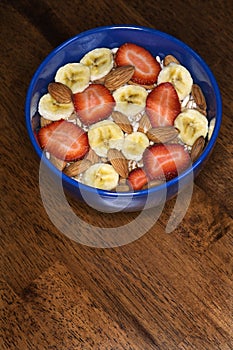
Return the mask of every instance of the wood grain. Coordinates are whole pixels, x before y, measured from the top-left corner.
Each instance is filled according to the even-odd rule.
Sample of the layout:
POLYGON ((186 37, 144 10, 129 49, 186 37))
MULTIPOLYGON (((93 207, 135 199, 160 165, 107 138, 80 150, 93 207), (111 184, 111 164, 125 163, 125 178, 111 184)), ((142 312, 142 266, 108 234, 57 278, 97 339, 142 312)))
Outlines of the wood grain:
MULTIPOLYGON (((0 348, 4 350, 50 349, 69 350, 83 349, 132 350, 229 350, 233 348, 233 258, 232 249, 233 245, 232 146, 233 76, 231 54, 233 46, 232 6, 230 1, 150 1, 128 0, 110 1, 102 0, 96 1, 16 0, 8 1, 2 0, 0 6, 1 63, 0 67, 1 155, 1 235, 0 239, 1 265, 0 289, 1 293, 1 335, 0 348), (172 233, 166 234, 165 229, 173 210, 176 198, 167 202, 159 220, 139 239, 130 244, 110 249, 94 248, 76 243, 60 232, 49 220, 41 199, 38 183, 39 161, 30 143, 25 126, 24 111, 25 97, 31 78, 38 66, 50 51, 65 40, 84 30, 103 25, 128 23, 142 25, 164 31, 184 41, 201 55, 216 76, 221 92, 223 104, 223 120, 220 134, 213 152, 204 169, 196 179, 192 199, 184 219, 172 233)), ((116 227, 135 221, 138 213, 102 214, 67 195, 67 199, 80 221, 79 234, 87 235, 85 222, 98 229, 116 227)), ((145 225, 154 212, 152 208, 142 220, 140 224, 145 225)), ((60 216, 63 209, 57 203, 60 216)))

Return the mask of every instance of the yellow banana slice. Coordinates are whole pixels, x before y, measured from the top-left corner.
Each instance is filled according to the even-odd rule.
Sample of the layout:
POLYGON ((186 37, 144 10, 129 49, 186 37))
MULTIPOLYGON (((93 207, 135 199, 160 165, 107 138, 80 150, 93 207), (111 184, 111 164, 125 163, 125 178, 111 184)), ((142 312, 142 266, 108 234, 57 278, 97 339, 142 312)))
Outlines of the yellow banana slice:
POLYGON ((59 82, 64 84, 68 86, 72 91, 74 93, 82 92, 89 84, 90 78, 90 69, 86 66, 80 63, 68 63, 57 70, 55 77, 55 82, 59 82))
POLYGON ((100 163, 96 163, 88 168, 84 173, 82 178, 82 182, 87 185, 93 187, 105 190, 110 190, 114 189, 117 185, 119 180, 119 175, 115 170, 112 165, 108 164, 100 163))
POLYGON ((174 127, 178 129, 179 131, 179 137, 181 141, 190 146, 192 146, 197 139, 201 136, 206 137, 208 130, 208 121, 206 117, 197 110, 193 109, 187 109, 178 115, 174 122, 174 127))
POLYGON ((188 95, 189 95, 192 89, 193 80, 191 75, 189 71, 183 66, 182 65, 171 62, 171 63, 163 68, 160 72, 158 76, 158 81, 157 79, 158 84, 165 82, 169 82, 172 83, 177 92, 179 99, 182 100, 188 95))
POLYGON ((74 110, 74 107, 72 102, 68 103, 59 103, 48 93, 47 93, 40 98, 38 108, 39 114, 46 119, 53 121, 59 120, 62 119, 66 119, 70 117, 74 110))
POLYGON ((149 145, 149 140, 147 136, 144 133, 140 132, 133 132, 125 137, 124 144, 123 142, 122 152, 126 158, 126 159, 131 160, 139 161, 142 157, 142 155, 144 151, 149 145))
POLYGON ((113 92, 113 96, 116 102, 115 110, 127 115, 128 116, 133 116, 141 112, 145 108, 146 100, 148 93, 146 89, 140 86, 134 85, 126 85, 119 88, 113 92))
POLYGON ((88 138, 90 146, 96 153, 98 155, 102 157, 106 157, 107 153, 110 148, 115 148, 119 150, 121 150, 124 139, 124 134, 120 127, 115 123, 112 121, 107 120, 103 120, 90 126, 88 133, 88 138))
POLYGON ((91 76, 91 80, 96 80, 101 78, 105 76, 113 67, 113 55, 111 50, 107 48, 97 48, 87 53, 79 62, 83 64, 90 68, 91 76))

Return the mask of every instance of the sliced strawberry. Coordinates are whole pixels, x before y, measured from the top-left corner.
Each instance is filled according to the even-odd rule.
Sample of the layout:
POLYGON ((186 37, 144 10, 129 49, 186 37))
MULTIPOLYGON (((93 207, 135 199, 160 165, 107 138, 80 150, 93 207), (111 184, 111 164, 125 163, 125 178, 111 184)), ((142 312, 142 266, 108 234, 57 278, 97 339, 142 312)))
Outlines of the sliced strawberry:
POLYGON ((156 83, 158 75, 161 69, 160 65, 152 55, 149 51, 142 47, 132 43, 126 43, 120 46, 116 54, 115 61, 118 67, 119 66, 131 65, 135 67, 135 71, 131 79, 133 82, 145 85, 156 83))
POLYGON ((188 167, 190 163, 190 158, 189 154, 182 145, 178 144, 166 144, 168 145, 160 144, 155 144, 144 151, 143 158, 144 166, 146 173, 150 179, 154 179, 159 178, 169 180, 175 177, 188 167))
POLYGON ((41 148, 46 150, 58 158, 67 161, 72 161, 83 157, 87 152, 89 148, 87 133, 82 130, 81 128, 70 122, 64 120, 60 120, 52 123, 40 129, 38 133, 38 140, 40 144, 41 148))
POLYGON ((104 86, 100 84, 90 84, 83 92, 77 93, 73 95, 73 100, 76 113, 77 112, 80 119, 85 125, 89 125, 95 123, 99 121, 107 118, 112 112, 115 105, 115 101, 112 95, 108 89, 104 86))
POLYGON ((142 188, 146 183, 147 185, 148 179, 145 172, 142 168, 137 168, 133 170, 129 173, 128 180, 129 184, 132 188, 134 190, 138 190, 142 189, 142 188))
POLYGON ((146 102, 146 111, 149 118, 153 127, 166 126, 172 126, 176 117, 181 111, 181 107, 179 99, 176 91, 172 84, 168 82, 166 82, 158 85, 148 94, 146 102))

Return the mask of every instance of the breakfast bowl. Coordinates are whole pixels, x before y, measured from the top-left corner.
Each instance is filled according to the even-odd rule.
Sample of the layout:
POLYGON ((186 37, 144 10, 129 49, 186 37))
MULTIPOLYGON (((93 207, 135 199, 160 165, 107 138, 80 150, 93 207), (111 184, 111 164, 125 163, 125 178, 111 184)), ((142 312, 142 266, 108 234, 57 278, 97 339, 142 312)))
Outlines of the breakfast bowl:
MULTIPOLYGON (((221 96, 216 80, 206 63, 194 50, 173 36, 151 28, 129 25, 115 25, 95 28, 76 35, 59 46, 48 55, 37 69, 31 81, 27 94, 25 108, 27 130, 34 149, 39 157, 41 166, 69 193, 79 201, 84 201, 90 206, 102 212, 137 211, 158 206, 185 190, 192 187, 195 178, 206 163, 213 149, 220 129, 222 113, 221 96), (83 128, 82 139, 77 133, 78 147, 82 145, 79 156, 63 159, 57 153, 59 146, 52 145, 55 153, 51 154, 49 147, 43 147, 45 132, 47 136, 51 124, 60 127, 61 120, 65 126, 63 134, 73 127, 83 128), (82 65, 82 73, 89 70, 89 78, 85 82, 86 76, 81 79, 82 89, 73 90, 69 86, 65 93, 71 92, 69 101, 58 101, 58 105, 66 103, 66 113, 50 117, 47 113, 47 106, 43 97, 55 99, 65 84, 63 80, 66 75, 61 68, 70 69, 69 63, 82 65), (151 170, 151 154, 173 150, 177 154, 181 147, 185 157, 189 154, 190 158, 185 167, 179 167, 179 159, 173 161, 177 167, 176 175, 173 171, 164 174, 157 174, 158 162, 148 176, 146 169, 151 170), (96 108, 86 113, 79 107, 87 102, 83 100, 83 92, 91 87, 109 91, 108 105, 100 119, 96 118, 96 108), (158 86, 162 92, 164 104, 168 95, 176 94, 175 100, 179 99, 178 110, 168 123, 158 125, 158 86), (119 133, 126 151, 119 146, 119 142, 108 145, 107 153, 102 152, 101 146, 92 140, 91 133, 100 135, 97 127, 107 128, 106 135, 119 133), (115 184, 110 187, 90 184, 93 175, 102 165, 103 171, 113 171, 115 184), (190 108, 193 114, 187 126, 192 127, 194 121, 199 117, 197 130, 202 129, 190 143, 190 136, 185 138, 186 128, 190 108), (130 147, 126 147, 126 138, 143 144, 140 157, 129 156, 130 147), (116 171, 114 160, 114 151, 116 161, 120 152, 129 167, 126 175, 116 171), (146 75, 152 73, 149 66, 149 72, 141 70, 142 61, 151 63, 158 68, 156 80, 144 79, 146 75), (140 98, 144 98, 142 105, 127 100, 126 107, 121 97, 130 99, 138 88, 140 98), (124 129, 126 123, 118 120, 119 116, 127 116, 126 108, 130 108, 129 117, 131 131, 124 129), (77 163, 84 164, 83 159, 90 165, 84 167, 83 173, 71 173, 77 163), (171 141, 164 140, 162 127, 173 134, 171 141), (124 68, 118 71, 117 78, 121 77, 121 84, 116 84, 116 76, 109 74, 117 68, 124 68), (87 155, 91 149, 97 152, 97 161, 87 155), (105 72, 101 74, 93 68, 100 63, 105 72), (180 77, 185 86, 180 88, 176 83, 180 77), (140 121, 145 114, 148 120, 140 127, 140 121), (107 56, 102 57, 104 50, 112 55, 109 62, 107 56), (146 129, 142 129, 149 120, 150 124, 146 129), (131 49, 136 50, 132 57, 131 49), (172 78, 175 69, 175 80, 172 78), (132 111, 133 104, 137 107, 132 111), (98 58, 99 50, 101 54, 98 58), (92 60, 90 65, 90 55, 92 60)), ((172 107, 175 111, 177 106, 172 99, 172 107)), ((101 135, 105 135, 103 129, 101 135)))

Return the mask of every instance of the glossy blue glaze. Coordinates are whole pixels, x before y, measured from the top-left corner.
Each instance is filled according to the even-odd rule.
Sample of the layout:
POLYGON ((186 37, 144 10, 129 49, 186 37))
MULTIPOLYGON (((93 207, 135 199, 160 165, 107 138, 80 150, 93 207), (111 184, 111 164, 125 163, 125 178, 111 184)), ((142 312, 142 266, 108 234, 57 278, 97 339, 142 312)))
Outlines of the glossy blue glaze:
MULTIPOLYGON (((204 151, 197 161, 193 164, 192 168, 188 169, 179 176, 163 185, 146 190, 140 191, 133 193, 117 193, 101 190, 97 190, 88 186, 81 184, 67 176, 62 174, 62 179, 65 189, 78 199, 83 201, 83 195, 97 209, 104 212, 121 211, 137 211, 143 209, 145 203, 148 208, 158 205, 163 198, 165 192, 167 200, 176 195, 179 186, 179 190, 188 185, 191 178, 192 171, 195 177, 205 164, 214 146, 221 126, 222 110, 221 95, 216 81, 212 73, 207 65, 199 55, 184 43, 168 34, 153 29, 140 26, 122 25, 110 26, 100 27, 81 33, 65 42, 50 53, 41 64, 35 73, 30 84, 27 94, 25 108, 27 129, 31 142, 39 157, 42 158, 42 152, 35 139, 31 123, 31 119, 37 110, 38 102, 41 96, 47 92, 47 87, 50 82, 54 80, 55 73, 60 66, 70 62, 78 62, 84 54, 93 49, 99 47, 104 47, 115 48, 126 42, 132 42, 142 46, 149 50, 154 56, 158 55, 162 58, 168 54, 174 55, 190 72, 196 84, 200 85, 206 98, 209 119, 216 117, 216 122, 212 137, 206 146, 204 151)), ((51 172, 58 178, 61 174, 50 162, 43 157, 43 161, 51 172)))

